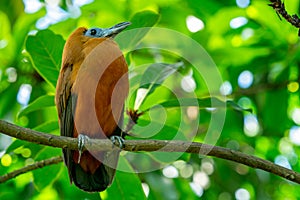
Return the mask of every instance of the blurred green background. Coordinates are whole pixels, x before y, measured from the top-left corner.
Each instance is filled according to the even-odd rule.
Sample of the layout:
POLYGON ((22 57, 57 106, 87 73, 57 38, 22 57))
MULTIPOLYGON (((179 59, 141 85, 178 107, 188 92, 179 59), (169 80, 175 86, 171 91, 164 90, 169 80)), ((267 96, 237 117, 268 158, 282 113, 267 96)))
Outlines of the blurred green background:
MULTIPOLYGON (((212 58, 222 76, 223 82, 220 86, 219 96, 224 95, 244 108, 252 108, 253 112, 238 112, 232 109, 227 109, 224 127, 216 145, 226 147, 266 159, 299 172, 300 135, 299 68, 300 55, 297 30, 285 21, 281 21, 266 0, 234 0, 220 1, 188 0, 184 1, 172 0, 149 0, 145 1, 131 0, 106 1, 94 0, 55 1, 33 0, 1 0, 0 5, 0 118, 22 126, 49 133, 59 135, 57 116, 53 98, 56 81, 59 71, 63 45, 69 34, 79 26, 94 27, 109 27, 124 20, 133 22, 131 29, 148 26, 168 28, 186 35, 199 43, 212 58)), ((113 185, 106 191, 101 193, 85 193, 70 184, 66 168, 62 163, 50 166, 27 173, 0 185, 0 199, 100 199, 100 194, 103 199, 216 199, 224 200, 237 199, 300 199, 299 186, 274 175, 239 164, 210 157, 201 157, 197 155, 183 154, 174 162, 168 162, 163 160, 167 156, 159 155, 148 156, 158 162, 162 159, 163 167, 154 171, 139 173, 127 173, 118 171, 113 185)), ((199 98, 207 96, 208 92, 201 77, 190 64, 178 55, 160 50, 143 49, 126 53, 125 57, 129 65, 132 97, 128 100, 126 108, 133 108, 137 86, 148 73, 142 65, 161 62, 173 64, 184 60, 184 65, 177 70, 180 75, 172 74, 166 78, 165 82, 169 87, 187 97, 191 92, 199 98), (185 81, 189 83, 191 87, 186 87, 185 81)), ((164 117, 167 123, 162 124, 160 110, 147 113, 140 118, 138 125, 145 128, 150 122, 149 131, 159 128, 157 135, 134 128, 132 132, 143 138, 173 139, 182 115, 185 127, 184 138, 190 138, 189 134, 193 128, 190 124, 197 124, 195 141, 202 142, 210 122, 212 109, 183 108, 166 109, 164 117)), ((0 134, 0 176, 37 161, 61 155, 61 150, 20 141, 0 134)), ((155 91, 146 99, 141 108, 149 108, 158 102, 167 101, 175 97, 166 87, 157 87, 155 91)), ((288 13, 299 13, 299 0, 285 2, 288 13)), ((127 167, 128 171, 135 171, 136 166, 121 156, 120 165, 127 167)), ((148 165, 149 158, 142 163, 135 163, 142 167, 148 165)))

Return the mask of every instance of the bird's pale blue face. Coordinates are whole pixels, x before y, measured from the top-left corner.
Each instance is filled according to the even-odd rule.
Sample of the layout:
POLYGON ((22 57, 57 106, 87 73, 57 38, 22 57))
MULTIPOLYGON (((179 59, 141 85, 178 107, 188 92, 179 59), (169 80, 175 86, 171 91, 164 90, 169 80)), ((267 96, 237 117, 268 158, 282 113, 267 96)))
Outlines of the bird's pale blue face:
POLYGON ((92 28, 90 29, 89 29, 85 32, 85 36, 92 37, 106 37, 108 34, 107 30, 109 29, 96 28, 92 28))
POLYGON ((132 23, 128 22, 122 22, 110 28, 92 28, 87 30, 84 34, 85 36, 98 38, 103 37, 113 37, 115 36, 123 30, 132 23))

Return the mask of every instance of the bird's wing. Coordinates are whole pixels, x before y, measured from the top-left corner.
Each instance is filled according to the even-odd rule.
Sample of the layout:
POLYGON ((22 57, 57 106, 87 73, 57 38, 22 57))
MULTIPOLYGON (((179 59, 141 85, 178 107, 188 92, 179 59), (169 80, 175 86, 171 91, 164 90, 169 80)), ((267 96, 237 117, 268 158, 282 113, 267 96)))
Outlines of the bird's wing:
MULTIPOLYGON (((73 113, 72 109, 73 107, 72 103, 73 103, 71 92, 72 83, 71 83, 70 79, 72 71, 72 67, 70 66, 64 66, 62 71, 60 73, 57 84, 56 95, 55 100, 59 118, 60 128, 60 132, 62 136, 73 137, 74 128, 73 113)), ((71 176, 71 175, 70 171, 72 167, 72 151, 67 149, 63 149, 64 159, 64 161, 69 171, 69 175, 71 176)), ((73 180, 72 179, 70 176, 70 180, 73 180)), ((65 64, 68 65, 72 65, 70 64, 65 64)))

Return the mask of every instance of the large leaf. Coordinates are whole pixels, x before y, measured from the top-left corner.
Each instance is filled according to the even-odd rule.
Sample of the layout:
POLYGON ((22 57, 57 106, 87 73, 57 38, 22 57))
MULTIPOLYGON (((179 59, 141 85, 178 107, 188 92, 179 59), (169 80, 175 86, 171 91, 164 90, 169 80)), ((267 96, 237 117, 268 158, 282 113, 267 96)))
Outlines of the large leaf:
MULTIPOLYGON (((0 100, 0 118, 4 118, 7 113, 12 111, 17 102, 16 103, 16 98, 19 87, 19 85, 15 84, 9 84, 8 86, 4 91, 0 92, 1 97, 0 100)), ((0 84, 2 84, 2 82, 0 82, 0 84)), ((3 85, 0 85, 1 86, 3 85)))
POLYGON ((26 49, 29 53, 33 61, 34 67, 43 78, 51 85, 54 90, 58 76, 61 63, 61 59, 64 42, 63 38, 59 35, 55 34, 49 30, 41 30, 37 34, 33 36, 29 36, 26 41, 26 49))
POLYGON ((148 96, 152 93, 153 93, 155 89, 163 83, 165 79, 166 79, 171 75, 177 71, 183 64, 184 63, 181 62, 173 64, 156 63, 149 66, 145 71, 141 79, 140 86, 138 90, 137 89, 137 93, 134 106, 134 110, 138 110, 139 108, 147 97, 148 96))
POLYGON ((34 128, 34 130, 46 133, 50 133, 51 132, 59 129, 58 123, 59 124, 57 120, 52 120, 54 121, 48 121, 42 124, 41 124, 34 128))
POLYGON ((151 109, 155 109, 163 107, 166 108, 183 107, 192 106, 196 106, 200 108, 198 109, 213 108, 226 108, 226 106, 235 110, 239 111, 243 111, 252 112, 252 110, 247 108, 243 108, 231 100, 223 101, 215 97, 208 97, 204 98, 183 98, 173 99, 163 102, 157 104, 145 110, 145 111, 149 111, 151 109))
POLYGON ((126 50, 124 49, 130 50, 134 49, 140 42, 150 30, 150 27, 152 27, 156 24, 159 19, 159 14, 156 13, 152 11, 146 11, 148 10, 136 13, 133 17, 132 17, 130 21, 132 24, 125 30, 128 30, 118 35, 115 39, 119 44, 121 49, 126 50))
POLYGON ((106 199, 146 199, 145 195, 142 188, 141 182, 133 168, 131 166, 125 158, 124 156, 120 156, 119 162, 119 166, 125 171, 118 170, 116 173, 116 176, 112 185, 106 191, 108 195, 106 199))
MULTIPOLYGON (((62 163, 57 164, 53 165, 52 165, 39 169, 32 171, 34 179, 34 183, 37 189, 40 191, 44 188, 52 184, 59 176, 61 170, 63 166, 62 163)), ((57 148, 57 149, 49 147, 45 147, 36 157, 35 160, 38 161, 44 160, 55 156, 61 155, 61 150, 57 148)))
POLYGON ((43 108, 52 106, 56 105, 54 103, 54 96, 52 95, 45 95, 36 99, 26 107, 22 110, 20 112, 18 115, 18 117, 21 117, 31 112, 42 109, 43 108))

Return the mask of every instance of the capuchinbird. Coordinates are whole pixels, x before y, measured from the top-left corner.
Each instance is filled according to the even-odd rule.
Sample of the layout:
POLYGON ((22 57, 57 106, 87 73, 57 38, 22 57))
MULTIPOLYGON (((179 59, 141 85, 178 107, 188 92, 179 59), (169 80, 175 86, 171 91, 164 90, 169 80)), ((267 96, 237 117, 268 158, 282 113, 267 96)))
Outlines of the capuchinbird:
POLYGON ((82 190, 92 192, 105 190, 112 182, 114 177, 120 151, 119 147, 112 151, 91 151, 87 150, 82 152, 84 144, 89 138, 103 139, 108 138, 121 140, 121 126, 123 122, 123 117, 124 103, 128 93, 129 84, 128 81, 128 67, 121 51, 117 43, 113 41, 113 38, 131 24, 128 22, 123 22, 109 28, 95 28, 87 29, 83 27, 78 28, 70 35, 65 44, 63 52, 61 69, 57 83, 55 101, 58 112, 60 128, 60 132, 62 136, 78 138, 79 151, 63 149, 64 161, 68 169, 70 181, 82 190))

